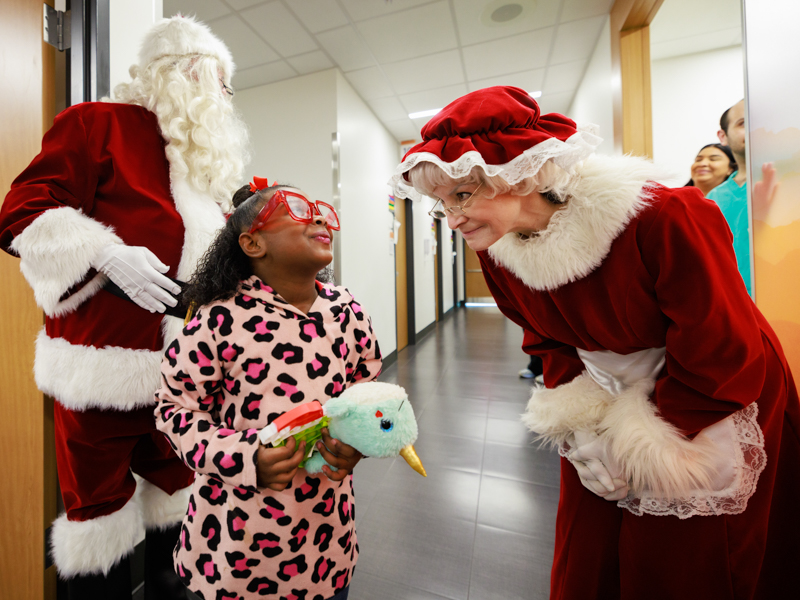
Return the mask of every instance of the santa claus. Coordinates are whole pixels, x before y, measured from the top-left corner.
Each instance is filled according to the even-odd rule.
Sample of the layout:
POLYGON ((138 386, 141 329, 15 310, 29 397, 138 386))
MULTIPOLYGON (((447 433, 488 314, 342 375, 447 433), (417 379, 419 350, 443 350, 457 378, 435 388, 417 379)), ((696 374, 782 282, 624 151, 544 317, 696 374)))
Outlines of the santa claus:
POLYGON ((175 455, 163 435, 155 430, 153 408, 162 352, 182 328, 183 320, 176 298, 180 281, 186 281, 224 222, 232 194, 237 190, 246 158, 247 133, 231 102, 234 66, 229 50, 206 26, 190 18, 176 17, 159 21, 145 37, 137 64, 131 68, 132 82, 117 86, 113 100, 80 104, 61 112, 44 138, 41 152, 14 182, 0 212, 0 246, 21 258, 20 267, 47 318, 36 343, 35 376, 39 389, 55 398, 55 428, 58 474, 65 511, 52 526, 52 552, 60 576, 67 580, 71 598, 125 598, 131 594, 129 556, 144 530, 146 534, 146 597, 179 598, 185 593, 172 572, 171 555, 187 505, 192 473, 175 455))

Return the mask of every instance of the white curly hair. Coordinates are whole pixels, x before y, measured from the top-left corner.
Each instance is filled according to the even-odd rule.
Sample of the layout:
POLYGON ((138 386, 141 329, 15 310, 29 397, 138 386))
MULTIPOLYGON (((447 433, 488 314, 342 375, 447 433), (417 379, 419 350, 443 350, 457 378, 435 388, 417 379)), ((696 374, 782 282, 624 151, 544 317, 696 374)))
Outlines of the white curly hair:
POLYGON ((570 173, 547 159, 535 175, 529 176, 514 184, 510 184, 501 175, 489 176, 481 166, 475 165, 466 176, 454 179, 436 164, 425 161, 419 163, 408 172, 409 181, 416 191, 427 196, 434 197, 433 190, 439 186, 455 186, 461 184, 482 185, 485 197, 490 198, 503 194, 507 194, 524 196, 537 191, 553 202, 564 202, 569 195, 569 190, 579 176, 575 173, 570 173))
POLYGON ((232 194, 239 188, 245 165, 249 161, 247 128, 227 95, 222 88, 225 72, 217 57, 208 55, 190 54, 179 56, 163 56, 144 66, 133 65, 130 69, 131 82, 119 84, 108 101, 139 105, 156 114, 163 138, 167 141, 166 153, 170 163, 172 176, 183 176, 196 190, 210 193, 226 212, 230 210, 232 194))

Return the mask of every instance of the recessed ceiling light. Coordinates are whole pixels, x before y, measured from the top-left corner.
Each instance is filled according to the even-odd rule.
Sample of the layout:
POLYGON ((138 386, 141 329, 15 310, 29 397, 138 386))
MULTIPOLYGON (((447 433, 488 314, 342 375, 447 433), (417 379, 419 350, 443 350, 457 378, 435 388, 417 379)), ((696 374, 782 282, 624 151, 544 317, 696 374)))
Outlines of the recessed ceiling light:
POLYGON ((408 114, 409 118, 414 119, 427 117, 432 116, 436 114, 443 109, 438 108, 437 109, 433 109, 422 111, 411 113, 408 114))
POLYGON ((529 92, 529 95, 533 98, 535 99, 540 97, 542 96, 542 92, 540 91, 536 91, 534 92, 529 92))
POLYGON ((494 0, 486 5, 481 14, 480 19, 483 24, 491 27, 511 25, 532 14, 536 10, 537 0, 494 0))

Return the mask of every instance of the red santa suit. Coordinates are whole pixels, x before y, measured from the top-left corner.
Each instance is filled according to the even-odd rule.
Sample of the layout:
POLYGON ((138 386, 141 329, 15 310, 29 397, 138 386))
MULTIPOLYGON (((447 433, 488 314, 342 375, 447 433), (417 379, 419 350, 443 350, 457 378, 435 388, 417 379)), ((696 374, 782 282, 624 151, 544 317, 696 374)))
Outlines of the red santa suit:
POLYGON ((486 281, 502 312, 525 330, 524 350, 543 359, 546 389, 534 389, 523 422, 545 442, 558 447, 563 458, 550 598, 559 600, 700 598, 713 600, 789 598, 797 594, 800 559, 800 406, 794 382, 777 337, 751 300, 738 273, 730 231, 719 209, 693 188, 667 189, 652 182, 657 170, 642 158, 593 156, 598 139, 561 115, 545 115, 523 89, 498 87, 476 91, 448 105, 422 131, 423 141, 408 152, 392 180, 396 193, 413 197, 406 174, 418 163, 430 162, 459 182, 476 168, 511 185, 533 178, 542 194, 558 189, 555 200, 563 202, 544 230, 528 235, 508 232, 479 255, 486 281), (579 475, 581 444, 595 449, 609 473, 617 473, 628 496, 612 502, 589 490, 579 475))
POLYGON ((42 151, 14 182, 0 212, 0 247, 21 256, 21 268, 46 316, 45 325, 36 342, 35 377, 39 389, 55 398, 56 449, 60 484, 66 512, 53 525, 54 560, 62 577, 106 571, 133 549, 144 527, 166 526, 181 521, 187 503, 192 474, 174 454, 164 436, 155 430, 152 414, 163 349, 182 329, 182 319, 149 312, 102 289, 107 277, 91 268, 99 249, 113 243, 147 247, 170 268, 167 276, 186 281, 224 222, 224 214, 213 198, 192 188, 183 176, 172 173, 155 114, 137 105, 88 102, 63 111, 43 139, 42 151), (131 471, 142 477, 138 488, 131 471))

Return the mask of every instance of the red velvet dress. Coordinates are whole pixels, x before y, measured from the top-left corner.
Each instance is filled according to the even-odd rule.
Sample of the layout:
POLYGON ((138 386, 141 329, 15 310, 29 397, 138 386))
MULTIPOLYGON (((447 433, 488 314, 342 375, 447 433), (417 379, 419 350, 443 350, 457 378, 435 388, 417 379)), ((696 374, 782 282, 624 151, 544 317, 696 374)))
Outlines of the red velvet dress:
MULTIPOLYGON (((575 379, 585 368, 575 349, 613 352, 624 355, 651 348, 666 348, 666 362, 658 376, 650 399, 661 418, 690 438, 703 429, 756 402, 759 426, 763 434, 766 465, 743 512, 681 519, 675 516, 636 515, 584 489, 572 464, 562 457, 561 488, 550 598, 568 600, 609 599, 771 599, 797 597, 800 592, 800 405, 792 376, 777 337, 745 291, 732 248, 730 231, 717 207, 692 188, 669 189, 658 186, 640 210, 623 224, 596 268, 546 289, 533 289, 512 272, 524 273, 531 265, 508 258, 502 266, 492 250, 478 253, 487 283, 502 312, 525 330, 523 350, 543 358, 546 387, 554 389, 575 379)), ((583 226, 594 226, 590 217, 583 226)), ((573 247, 561 251, 578 253, 573 247)))

